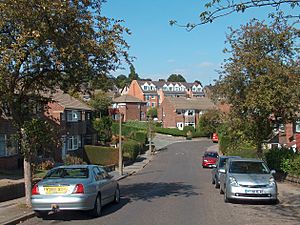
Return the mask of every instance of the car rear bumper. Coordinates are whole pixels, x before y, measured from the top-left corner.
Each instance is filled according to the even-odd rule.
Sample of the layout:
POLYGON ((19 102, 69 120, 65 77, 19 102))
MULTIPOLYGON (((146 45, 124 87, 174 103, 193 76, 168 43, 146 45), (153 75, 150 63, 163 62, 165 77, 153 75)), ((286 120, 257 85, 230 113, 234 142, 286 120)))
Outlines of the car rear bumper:
POLYGON ((50 195, 52 196, 44 195, 38 195, 32 196, 31 200, 32 204, 32 209, 36 211, 50 211, 54 209, 55 208, 61 210, 89 210, 93 208, 94 206, 96 195, 81 195, 77 194, 79 195, 59 196, 50 195))
POLYGON ((203 162, 202 165, 204 167, 216 167, 216 164, 212 162, 203 162))
POLYGON ((227 189, 226 190, 227 198, 231 199, 250 200, 277 200, 278 193, 277 192, 277 188, 276 186, 272 187, 256 188, 235 187, 234 187, 230 186, 225 188, 227 189))

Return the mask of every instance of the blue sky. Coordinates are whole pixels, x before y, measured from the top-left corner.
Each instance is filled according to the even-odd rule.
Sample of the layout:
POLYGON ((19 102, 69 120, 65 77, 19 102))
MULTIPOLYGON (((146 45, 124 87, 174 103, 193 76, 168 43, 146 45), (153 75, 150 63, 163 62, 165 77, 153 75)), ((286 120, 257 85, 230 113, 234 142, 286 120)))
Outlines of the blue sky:
MULTIPOLYGON (((170 20, 176 20, 180 23, 184 24, 188 22, 198 22, 198 16, 204 9, 204 3, 207 1, 199 0, 108 0, 103 6, 102 12, 104 16, 124 20, 123 25, 130 29, 133 34, 124 37, 130 46, 129 55, 136 57, 133 64, 137 72, 141 78, 151 78, 152 80, 167 79, 172 73, 178 73, 184 76, 189 83, 199 79, 204 86, 213 83, 213 79, 218 79, 219 75, 216 71, 219 70, 222 63, 227 56, 222 52, 225 46, 226 34, 230 26, 236 28, 250 20, 250 18, 267 19, 268 12, 269 8, 251 9, 243 13, 236 14, 219 19, 213 23, 201 26, 189 32, 182 28, 168 25, 170 20)), ((117 76, 121 74, 129 75, 128 66, 124 65, 125 69, 113 72, 112 75, 117 76)))

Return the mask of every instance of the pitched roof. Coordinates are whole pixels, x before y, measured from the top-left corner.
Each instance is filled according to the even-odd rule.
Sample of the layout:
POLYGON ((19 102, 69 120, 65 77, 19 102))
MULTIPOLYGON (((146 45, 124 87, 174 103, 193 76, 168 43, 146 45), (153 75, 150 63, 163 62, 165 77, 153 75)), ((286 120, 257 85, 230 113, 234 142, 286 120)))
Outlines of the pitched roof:
POLYGON ((171 84, 176 85, 176 84, 185 86, 186 88, 190 88, 194 85, 197 86, 201 86, 201 84, 197 83, 178 82, 159 81, 155 81, 141 80, 137 80, 137 82, 140 86, 144 84, 145 83, 152 84, 154 85, 158 88, 164 88, 162 87, 166 84, 167 85, 171 84))
POLYGON ((50 95, 50 98, 55 102, 62 106, 66 109, 72 109, 89 110, 94 110, 86 104, 80 101, 66 93, 65 93, 61 90, 57 89, 56 92, 50 95))
POLYGON ((138 98, 137 98, 133 96, 129 95, 125 94, 127 95, 123 95, 114 99, 113 98, 113 102, 118 103, 145 103, 145 104, 147 103, 143 101, 138 98))
POLYGON ((216 107, 212 101, 208 98, 207 97, 195 98, 172 97, 167 97, 166 96, 165 101, 167 101, 176 109, 191 109, 204 110, 213 109, 216 107))

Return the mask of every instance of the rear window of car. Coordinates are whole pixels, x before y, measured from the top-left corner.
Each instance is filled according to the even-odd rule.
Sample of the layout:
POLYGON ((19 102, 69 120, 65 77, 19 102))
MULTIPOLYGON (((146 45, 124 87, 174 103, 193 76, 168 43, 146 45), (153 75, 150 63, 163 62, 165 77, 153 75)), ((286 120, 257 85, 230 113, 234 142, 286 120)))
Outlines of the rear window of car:
POLYGON ((87 168, 58 168, 50 171, 50 172, 44 177, 49 179, 62 178, 87 178, 89 177, 89 173, 87 168))
POLYGON ((217 158, 218 157, 218 153, 212 152, 206 152, 204 155, 204 157, 208 157, 217 158))
POLYGON ((235 161, 230 163, 229 172, 232 173, 251 174, 266 174, 270 173, 270 172, 267 166, 262 162, 258 162, 240 161, 235 161))

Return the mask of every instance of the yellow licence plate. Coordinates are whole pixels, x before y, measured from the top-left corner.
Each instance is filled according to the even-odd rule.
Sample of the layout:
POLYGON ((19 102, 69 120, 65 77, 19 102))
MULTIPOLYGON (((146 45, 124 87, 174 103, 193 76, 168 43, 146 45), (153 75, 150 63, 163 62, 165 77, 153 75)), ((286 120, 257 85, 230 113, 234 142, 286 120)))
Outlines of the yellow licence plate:
POLYGON ((63 194, 67 193, 68 189, 68 187, 66 186, 60 186, 58 187, 44 187, 44 190, 46 194, 63 194))

